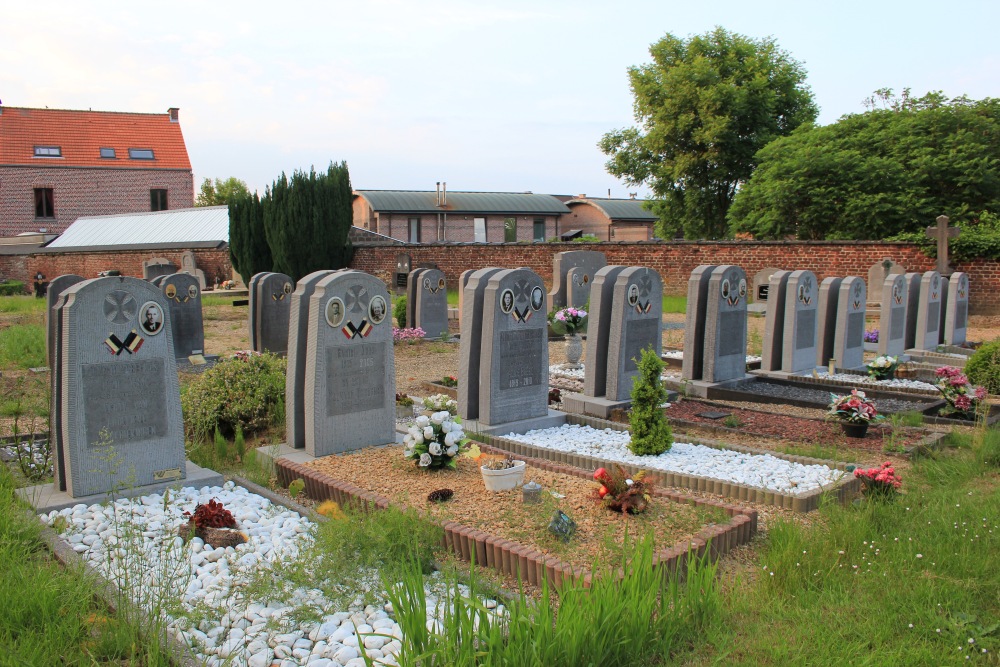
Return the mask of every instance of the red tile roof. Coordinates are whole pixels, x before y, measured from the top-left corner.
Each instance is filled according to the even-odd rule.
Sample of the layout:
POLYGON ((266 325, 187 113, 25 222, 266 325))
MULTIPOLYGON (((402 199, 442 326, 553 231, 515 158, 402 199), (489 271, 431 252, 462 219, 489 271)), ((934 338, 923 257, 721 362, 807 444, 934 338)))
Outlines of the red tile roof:
POLYGON ((168 113, 155 114, 21 108, 0 106, 0 165, 97 167, 123 169, 175 169, 192 170, 179 122, 171 122, 168 113), (61 157, 34 157, 34 146, 56 146, 61 148, 61 157), (154 160, 130 159, 129 148, 153 149, 154 160), (115 148, 116 159, 100 158, 100 148, 115 148))

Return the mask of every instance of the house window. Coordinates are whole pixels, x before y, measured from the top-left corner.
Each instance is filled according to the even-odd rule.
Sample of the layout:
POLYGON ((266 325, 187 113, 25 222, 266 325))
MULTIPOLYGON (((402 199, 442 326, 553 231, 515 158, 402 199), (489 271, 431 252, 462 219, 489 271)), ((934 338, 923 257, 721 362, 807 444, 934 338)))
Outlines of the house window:
POLYGON ((34 188, 35 218, 51 219, 55 217, 54 212, 54 197, 52 188, 34 188))
POLYGON ((151 189, 150 191, 151 211, 162 211, 168 209, 167 202, 167 189, 151 189))
POLYGON ((517 221, 515 217, 509 217, 504 219, 504 238, 505 242, 517 242, 517 221))
POLYGON ((34 157, 61 157, 61 147, 55 146, 34 146, 34 157))
POLYGON ((481 243, 486 243, 487 239, 486 218, 476 217, 474 220, 474 242, 481 243))
POLYGON ((152 149, 147 149, 129 148, 129 156, 131 159, 144 160, 154 160, 154 153, 152 149))
POLYGON ((420 217, 412 217, 408 219, 408 242, 413 243, 420 243, 420 217))
POLYGON ((536 242, 543 242, 546 240, 545 233, 546 228, 544 218, 535 218, 533 222, 533 240, 536 242))
POLYGON ((100 158, 116 159, 116 153, 114 148, 100 148, 100 158))

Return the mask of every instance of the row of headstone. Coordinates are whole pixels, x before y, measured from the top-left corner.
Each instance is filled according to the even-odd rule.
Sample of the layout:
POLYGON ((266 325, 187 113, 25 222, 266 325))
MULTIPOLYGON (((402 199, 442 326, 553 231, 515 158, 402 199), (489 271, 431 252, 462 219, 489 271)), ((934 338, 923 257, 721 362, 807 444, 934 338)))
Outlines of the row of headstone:
POLYGON ((287 274, 271 272, 262 272, 252 276, 248 285, 249 299, 249 336, 251 349, 258 352, 268 352, 279 354, 286 354, 289 337, 290 297, 294 289, 293 280, 287 274))
POLYGON ((700 265, 692 272, 688 286, 682 379, 715 383, 741 378, 746 374, 747 304, 749 295, 746 274, 742 268, 734 265, 700 265))
POLYGON ((568 251, 555 254, 553 258, 553 286, 549 294, 550 309, 560 309, 566 307, 583 308, 590 299, 592 283, 598 270, 608 265, 605 254, 598 251, 568 251))
POLYGON ((143 279, 151 281, 158 277, 170 275, 180 272, 192 275, 198 282, 199 288, 204 291, 207 287, 206 277, 203 270, 198 269, 194 253, 190 250, 182 253, 180 269, 168 259, 163 257, 156 257, 143 261, 143 279))
POLYGON ((447 292, 445 274, 438 269, 418 268, 409 273, 407 281, 407 306, 405 328, 422 328, 427 338, 436 338, 448 332, 448 313, 447 292))

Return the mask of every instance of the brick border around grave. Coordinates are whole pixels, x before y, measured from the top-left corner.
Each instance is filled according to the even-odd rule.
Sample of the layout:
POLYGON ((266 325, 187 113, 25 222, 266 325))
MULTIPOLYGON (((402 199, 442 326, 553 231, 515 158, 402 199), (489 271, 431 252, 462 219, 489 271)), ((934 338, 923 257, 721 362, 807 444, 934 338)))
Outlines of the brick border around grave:
MULTIPOLYGON (((861 481, 848 474, 832 486, 797 495, 787 494, 706 477, 650 469, 646 472, 658 486, 686 488, 734 499, 781 507, 802 513, 817 509, 824 494, 831 493, 843 505, 861 492, 861 481)), ((637 472, 641 467, 574 453, 548 450, 493 435, 469 433, 469 436, 505 452, 513 453, 519 457, 541 458, 588 470, 620 464, 631 473, 637 472)), ((760 455, 764 454, 792 462, 807 465, 823 465, 845 471, 852 464, 785 454, 704 440, 690 440, 691 444, 698 444, 717 449, 726 449, 743 453, 760 455)), ((567 423, 590 426, 596 429, 629 430, 625 425, 592 417, 571 414, 567 414, 567 423)))
MULTIPOLYGON (((439 524, 444 531, 442 545, 459 558, 499 571, 503 574, 521 578, 532 585, 541 586, 543 581, 558 590, 566 583, 574 583, 589 588, 593 577, 590 569, 573 566, 538 550, 452 521, 437 521, 424 516, 425 520, 439 524)), ((697 498, 656 487, 652 495, 671 501, 720 508, 733 518, 726 524, 705 527, 687 542, 657 551, 653 556, 653 567, 667 568, 670 574, 680 572, 682 576, 689 556, 701 558, 707 555, 713 563, 736 547, 750 543, 757 532, 758 516, 757 511, 716 501, 697 498)), ((303 479, 307 496, 317 501, 332 500, 341 505, 365 510, 386 509, 391 503, 390 499, 300 464, 279 457, 274 463, 278 481, 285 488, 295 479, 303 479)), ((529 465, 553 472, 590 480, 590 471, 544 459, 522 456, 515 456, 529 465)), ((501 449, 486 447, 500 453, 501 449)))
POLYGON ((451 387, 436 382, 428 381, 423 381, 422 384, 424 388, 437 394, 443 394, 448 396, 453 399, 457 400, 458 394, 458 390, 457 386, 451 387))

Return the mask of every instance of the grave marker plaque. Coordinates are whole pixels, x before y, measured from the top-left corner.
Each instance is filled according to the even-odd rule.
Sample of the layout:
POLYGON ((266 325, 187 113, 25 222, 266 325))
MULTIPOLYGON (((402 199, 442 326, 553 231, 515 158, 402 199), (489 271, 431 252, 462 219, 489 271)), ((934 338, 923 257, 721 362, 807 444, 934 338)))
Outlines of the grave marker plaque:
POLYGON ((703 378, 706 341, 706 324, 709 295, 709 282, 716 265, 700 265, 693 270, 689 278, 685 319, 684 354, 682 360, 682 378, 690 380, 699 380, 703 378))
POLYGON ((765 318, 765 330, 762 354, 762 370, 769 371, 777 371, 781 369, 784 341, 786 298, 788 280, 791 273, 787 271, 779 270, 771 274, 769 281, 768 300, 768 306, 765 318))
POLYGON ((816 365, 820 367, 826 367, 831 358, 836 359, 838 366, 842 361, 834 352, 836 331, 838 324, 838 306, 842 279, 838 277, 827 277, 821 282, 819 290, 819 299, 817 311, 818 320, 817 351, 816 365))
POLYGON ((768 302, 768 298, 770 287, 770 277, 782 269, 772 267, 766 267, 755 274, 753 278, 752 291, 752 302, 768 302))
POLYGON ((588 316, 587 338, 585 342, 585 351, 587 362, 584 368, 584 396, 599 397, 606 395, 608 367, 608 348, 612 323, 612 308, 614 300, 614 288, 618 275, 628 267, 612 265, 599 269, 595 274, 591 290, 591 309, 588 316))
POLYGON ((159 286, 166 298, 172 324, 175 359, 185 359, 193 355, 204 354, 204 332, 200 284, 197 278, 187 273, 177 273, 163 278, 159 286))
POLYGON ((907 291, 907 281, 905 276, 901 274, 890 274, 884 279, 881 296, 879 328, 878 355, 898 356, 904 354, 905 350, 907 311, 909 301, 907 291))
POLYGON ((448 311, 447 294, 445 274, 437 269, 425 269, 417 279, 418 283, 415 287, 415 299, 412 305, 408 302, 408 310, 412 308, 414 315, 414 325, 424 330, 427 338, 437 338, 448 331, 448 311))
POLYGON ((267 351, 276 354, 285 354, 287 349, 290 309, 290 297, 294 288, 293 282, 290 277, 282 273, 267 273, 256 284, 256 294, 258 303, 256 307, 257 336, 256 341, 260 352, 267 351))
POLYGON ((789 274, 785 302, 784 347, 782 355, 782 372, 794 373, 815 368, 817 354, 816 348, 818 294, 818 285, 815 275, 812 271, 798 270, 789 274))
POLYGON ((606 399, 614 401, 629 401, 633 383, 638 374, 637 362, 641 357, 641 351, 651 346, 658 358, 662 351, 661 321, 662 311, 662 282, 658 273, 646 267, 629 267, 619 273, 615 281, 609 335, 606 390, 606 399))
POLYGON ((966 342, 968 318, 969 286, 969 279, 967 274, 963 272, 956 272, 949 277, 947 307, 945 317, 944 342, 949 345, 961 345, 966 342))
POLYGON ((590 300, 591 296, 592 283, 594 276, 594 272, 587 267, 577 267, 570 268, 567 272, 567 306, 580 309, 584 309, 590 300))
POLYGON ((927 271, 921 277, 915 336, 915 349, 926 350, 935 350, 940 343, 941 304, 944 283, 938 271, 927 271))
POLYGON ((484 325, 484 297, 489 278, 502 270, 498 268, 490 267, 473 271, 466 277, 467 282, 462 291, 462 312, 460 321, 461 333, 459 345, 459 369, 457 393, 457 400, 459 413, 463 419, 477 420, 480 415, 480 395, 482 382, 481 371, 481 354, 484 325))
POLYGON ((722 265, 712 271, 708 286, 707 320, 705 326, 703 379, 708 382, 719 382, 744 377, 746 372, 747 312, 748 286, 745 271, 738 266, 722 265))
POLYGON ((850 369, 859 369, 864 367, 864 339, 867 293, 864 281, 859 277, 850 276, 843 279, 840 285, 836 319, 837 324, 834 342, 833 355, 839 368, 850 369))
POLYGON ((597 251, 567 251, 554 254, 553 260, 553 286, 548 299, 550 309, 559 309, 567 306, 568 290, 568 272, 570 268, 577 267, 581 268, 586 275, 592 276, 601 268, 608 264, 604 253, 597 251))

